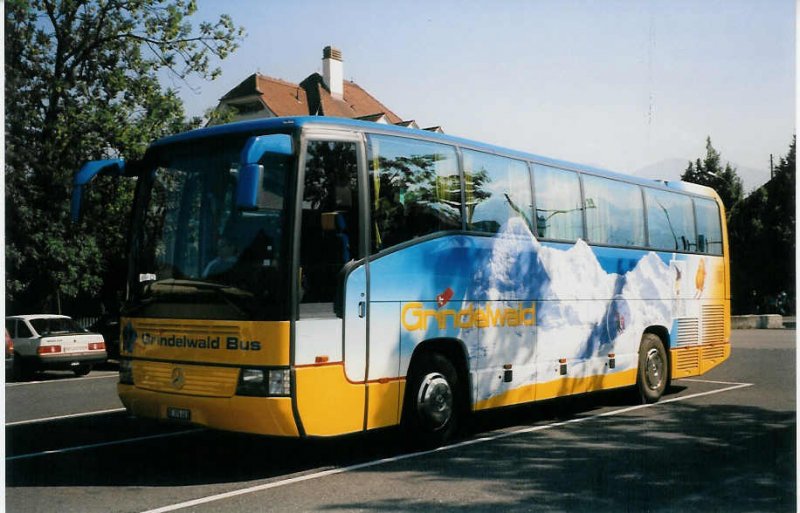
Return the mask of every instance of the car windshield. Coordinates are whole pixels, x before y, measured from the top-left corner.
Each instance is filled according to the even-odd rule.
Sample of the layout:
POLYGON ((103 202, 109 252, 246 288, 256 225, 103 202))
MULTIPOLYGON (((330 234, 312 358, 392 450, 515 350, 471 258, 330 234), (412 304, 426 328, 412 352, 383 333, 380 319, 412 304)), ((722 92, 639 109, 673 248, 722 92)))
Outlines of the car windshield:
POLYGON ((219 137, 159 148, 154 161, 159 162, 140 179, 132 249, 130 285, 132 308, 147 308, 143 315, 157 317, 236 319, 273 319, 282 317, 287 295, 284 291, 286 184, 292 158, 265 157, 261 162, 264 166, 264 177, 259 192, 258 207, 252 210, 237 209, 235 201, 240 153, 248 137, 219 137))
POLYGON ((82 328, 71 318, 38 318, 29 320, 31 325, 38 334, 45 336, 54 334, 75 333, 79 333, 87 331, 82 328))

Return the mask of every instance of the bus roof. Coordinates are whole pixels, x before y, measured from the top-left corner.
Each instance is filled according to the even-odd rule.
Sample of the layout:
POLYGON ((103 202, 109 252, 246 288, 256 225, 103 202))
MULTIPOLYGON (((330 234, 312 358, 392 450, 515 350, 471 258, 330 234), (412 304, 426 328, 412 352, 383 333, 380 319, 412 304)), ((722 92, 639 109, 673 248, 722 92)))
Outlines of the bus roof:
POLYGON ((203 138, 280 129, 298 130, 307 126, 338 127, 362 130, 366 132, 390 134, 420 138, 454 145, 463 146, 490 153, 531 161, 545 165, 581 171, 649 186, 658 186, 706 196, 717 197, 716 192, 711 188, 689 182, 649 179, 612 171, 598 167, 561 160, 450 135, 394 125, 389 125, 347 118, 316 116, 304 116, 300 117, 287 117, 267 118, 237 122, 198 129, 162 138, 152 143, 151 147, 157 147, 169 144, 187 142, 203 138))

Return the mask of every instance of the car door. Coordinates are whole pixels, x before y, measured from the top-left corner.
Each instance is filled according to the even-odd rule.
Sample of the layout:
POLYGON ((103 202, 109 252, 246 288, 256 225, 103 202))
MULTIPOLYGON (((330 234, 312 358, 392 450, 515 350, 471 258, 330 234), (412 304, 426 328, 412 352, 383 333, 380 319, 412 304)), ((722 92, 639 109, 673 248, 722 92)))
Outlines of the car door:
POLYGON ((32 329, 24 319, 14 319, 14 333, 12 336, 16 353, 26 358, 32 358, 37 356, 36 350, 38 346, 38 342, 40 338, 32 329))

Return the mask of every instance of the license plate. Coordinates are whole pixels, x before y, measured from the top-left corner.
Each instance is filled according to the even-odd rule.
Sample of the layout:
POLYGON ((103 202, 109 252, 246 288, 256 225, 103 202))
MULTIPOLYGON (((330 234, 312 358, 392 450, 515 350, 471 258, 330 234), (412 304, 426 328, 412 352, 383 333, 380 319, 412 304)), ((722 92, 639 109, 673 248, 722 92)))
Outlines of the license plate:
POLYGON ((191 417, 191 412, 189 409, 169 407, 167 409, 167 417, 170 419, 179 421, 186 422, 190 421, 191 417))

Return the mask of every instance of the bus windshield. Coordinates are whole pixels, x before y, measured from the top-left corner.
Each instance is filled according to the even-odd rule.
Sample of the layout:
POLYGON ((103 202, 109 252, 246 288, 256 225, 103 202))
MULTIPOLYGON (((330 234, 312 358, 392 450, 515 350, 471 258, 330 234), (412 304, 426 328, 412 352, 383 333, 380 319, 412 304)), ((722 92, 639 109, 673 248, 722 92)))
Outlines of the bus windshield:
POLYGON ((131 252, 129 310, 141 310, 129 314, 159 317, 271 320, 286 318, 285 265, 285 226, 288 170, 293 158, 268 156, 261 160, 265 170, 257 208, 252 210, 237 210, 235 199, 240 154, 247 137, 238 136, 198 140, 185 144, 157 148, 147 161, 156 162, 146 170, 139 180, 131 252))

